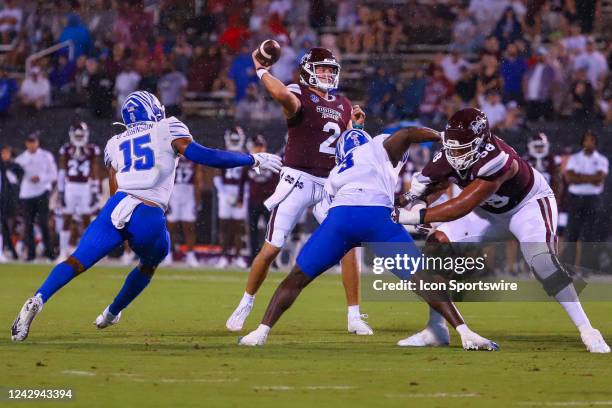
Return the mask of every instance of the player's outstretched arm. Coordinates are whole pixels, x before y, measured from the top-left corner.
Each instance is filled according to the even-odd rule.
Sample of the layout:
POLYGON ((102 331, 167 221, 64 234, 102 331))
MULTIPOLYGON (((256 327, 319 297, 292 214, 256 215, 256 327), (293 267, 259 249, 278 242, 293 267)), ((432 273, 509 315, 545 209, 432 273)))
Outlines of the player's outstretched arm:
POLYGON ((189 138, 177 138, 172 143, 174 150, 188 159, 198 164, 216 168, 229 168, 247 166, 264 169, 268 169, 275 172, 279 172, 282 166, 282 161, 278 156, 267 153, 257 153, 252 155, 244 153, 227 151, 209 148, 203 146, 189 138))
POLYGON ((409 127, 407 128, 403 128, 395 132, 385 140, 383 144, 391 161, 395 166, 400 161, 412 143, 433 142, 437 142, 441 140, 441 134, 433 129, 422 127, 409 127))
POLYGON ((269 68, 261 64, 255 57, 257 50, 252 52, 252 57, 258 77, 266 90, 272 98, 280 104, 283 108, 284 113, 287 118, 293 117, 299 110, 301 106, 300 100, 291 92, 287 88, 283 83, 269 72, 269 68))

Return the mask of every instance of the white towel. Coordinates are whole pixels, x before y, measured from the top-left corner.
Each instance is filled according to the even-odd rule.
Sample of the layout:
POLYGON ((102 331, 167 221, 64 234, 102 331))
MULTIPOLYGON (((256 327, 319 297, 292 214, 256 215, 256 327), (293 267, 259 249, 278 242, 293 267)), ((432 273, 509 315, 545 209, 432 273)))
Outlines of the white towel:
POLYGON ((111 214, 111 220, 113 225, 118 229, 123 229, 130 220, 134 210, 138 205, 143 203, 141 200, 130 195, 126 195, 117 205, 114 209, 111 214))

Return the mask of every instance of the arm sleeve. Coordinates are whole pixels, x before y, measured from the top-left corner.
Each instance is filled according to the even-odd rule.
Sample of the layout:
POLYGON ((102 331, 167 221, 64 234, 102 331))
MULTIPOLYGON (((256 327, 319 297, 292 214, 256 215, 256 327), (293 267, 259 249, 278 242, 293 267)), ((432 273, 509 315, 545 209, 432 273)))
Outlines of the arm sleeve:
POLYGON ((205 147, 192 140, 183 153, 184 157, 198 164, 218 168, 229 168, 245 166, 251 166, 256 163, 253 156, 249 154, 213 149, 205 147))

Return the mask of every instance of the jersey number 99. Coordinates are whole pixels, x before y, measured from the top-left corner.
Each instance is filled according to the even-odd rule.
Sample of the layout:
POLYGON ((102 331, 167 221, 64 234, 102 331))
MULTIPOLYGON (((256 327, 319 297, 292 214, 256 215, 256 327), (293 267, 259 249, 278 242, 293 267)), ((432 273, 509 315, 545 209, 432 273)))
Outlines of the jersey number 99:
POLYGON ((132 168, 138 171, 149 170, 155 165, 155 158, 153 150, 148 145, 151 141, 151 135, 147 134, 135 138, 127 140, 120 144, 119 147, 123 154, 124 162, 124 166, 121 172, 129 172, 132 168))

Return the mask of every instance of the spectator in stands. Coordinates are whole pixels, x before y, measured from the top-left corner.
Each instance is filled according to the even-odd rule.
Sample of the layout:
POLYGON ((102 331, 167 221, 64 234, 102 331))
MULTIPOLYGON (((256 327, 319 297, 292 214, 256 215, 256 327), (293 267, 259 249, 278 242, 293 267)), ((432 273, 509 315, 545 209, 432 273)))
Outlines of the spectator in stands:
POLYGON ((336 29, 341 32, 349 31, 358 21, 357 8, 356 2, 353 0, 340 0, 338 3, 336 19, 336 29))
POLYGON ((595 104, 595 95, 593 87, 588 78, 588 67, 581 67, 576 71, 574 80, 571 87, 571 110, 573 119, 579 121, 588 121, 593 117, 595 104))
POLYGON ((526 109, 527 119, 533 121, 543 117, 547 119, 552 119, 553 113, 552 97, 553 85, 555 78, 555 73, 553 68, 548 62, 546 58, 548 53, 544 47, 539 47, 536 53, 534 64, 526 73, 523 80, 523 93, 526 103, 526 109))
POLYGON ((125 68, 118 74, 115 80, 115 93, 117 98, 116 111, 117 118, 121 116, 121 109, 124 101, 130 93, 136 91, 141 78, 139 74, 134 70, 132 59, 125 62, 125 68))
POLYGON ((0 117, 5 116, 8 112, 11 106, 12 101, 14 96, 18 89, 15 79, 9 77, 5 66, 0 65, 0 117))
POLYGON ((74 13, 70 13, 68 16, 67 23, 59 38, 59 42, 72 41, 74 45, 74 58, 77 58, 81 55, 88 55, 93 45, 88 29, 83 24, 78 14, 74 13))
POLYGON ((379 66, 376 70, 374 77, 367 82, 369 83, 368 90, 367 111, 371 111, 373 115, 378 116, 385 115, 391 109, 395 90, 395 85, 392 79, 392 77, 383 66, 379 66))
POLYGON ((173 49, 174 65, 177 70, 184 74, 188 73, 188 68, 193 54, 193 50, 190 44, 187 42, 187 38, 185 34, 181 33, 176 36, 176 41, 175 45, 173 49))
POLYGON ((480 66, 477 78, 477 94, 486 94, 491 91, 501 92, 503 88, 503 79, 500 74, 499 69, 499 63, 496 57, 490 54, 484 54, 481 59, 480 66))
POLYGON ((505 49, 508 44, 521 37, 522 32, 521 28, 521 24, 515 13, 513 7, 507 7, 502 17, 497 23, 493 33, 500 43, 501 49, 505 49))
POLYGON ((163 74, 159 80, 158 87, 158 94, 160 98, 160 102, 165 106, 166 115, 180 117, 182 113, 182 101, 188 84, 185 75, 177 69, 175 65, 167 61, 163 74))
POLYGON ((50 260, 54 259, 53 249, 50 244, 50 236, 48 224, 49 218, 49 196, 52 189, 52 185, 57 179, 57 168, 54 157, 50 152, 40 148, 38 133, 31 133, 25 141, 26 150, 16 158, 15 162, 23 168, 24 172, 21 184, 19 197, 22 201, 25 211, 25 241, 28 252, 26 261, 33 261, 36 256, 34 236, 34 224, 36 221, 41 231, 45 250, 45 256, 50 260))
POLYGON ((0 12, 0 44, 8 44, 12 42, 21 29, 23 17, 23 10, 18 6, 18 2, 14 0, 4 0, 4 6, 0 12))
POLYGON ((390 7, 385 10, 380 33, 378 40, 379 41, 378 48, 380 52, 385 51, 388 53, 393 53, 396 51, 398 44, 404 39, 404 26, 399 16, 395 7, 390 7))
POLYGON ((248 85, 246 96, 236 104, 235 117, 236 120, 257 121, 264 121, 284 118, 282 112, 279 106, 268 99, 260 90, 258 84, 252 83, 248 85))
POLYGON ((86 63, 86 67, 88 78, 84 86, 87 96, 89 109, 95 116, 109 118, 113 116, 113 108, 112 106, 114 95, 115 84, 114 79, 106 70, 100 69, 100 65, 97 60, 93 58, 89 58, 86 63))
POLYGON ((19 92, 20 99, 23 106, 36 108, 34 109, 39 110, 50 105, 51 101, 51 89, 49 81, 38 66, 35 66, 30 69, 30 72, 22 83, 19 92))
MULTIPOLYGON (((236 92, 236 88, 235 84, 227 75, 225 71, 222 71, 216 79, 214 80, 211 91, 214 96, 225 98, 235 98, 236 92)), ((251 84, 257 84, 254 82, 252 82, 251 84)))
POLYGON ((580 24, 576 22, 571 23, 568 36, 562 39, 561 42, 567 51, 572 55, 577 55, 582 53, 586 48, 586 44, 587 40, 585 35, 582 34, 580 24))
POLYGON ((418 115, 419 107, 423 99, 427 82, 425 74, 425 69, 419 67, 416 71, 409 71, 409 75, 401 93, 401 98, 398 105, 402 110, 402 116, 410 118, 416 118, 418 115))
POLYGON ((155 73, 153 65, 145 59, 140 59, 137 63, 137 70, 141 76, 139 84, 137 89, 147 91, 153 94, 156 94, 158 88, 159 76, 155 73))
POLYGON ((586 48, 584 52, 576 57, 574 64, 574 69, 579 69, 586 66, 588 79, 594 90, 601 90, 603 86, 603 80, 609 69, 605 56, 601 52, 597 50, 595 42, 593 38, 589 37, 586 43, 586 48))
POLYGON ((299 45, 304 43, 306 41, 313 43, 315 43, 317 39, 317 35, 315 31, 302 20, 294 25, 290 31, 290 35, 291 43, 295 45, 299 45))
POLYGON ((441 66, 447 79, 454 84, 460 79, 461 75, 461 67, 469 68, 469 64, 460 54, 458 49, 453 49, 451 53, 445 56, 441 61, 441 66))
POLYGON ((67 56, 63 54, 59 54, 57 64, 51 71, 49 75, 49 80, 55 95, 65 95, 70 93, 73 89, 74 78, 76 70, 76 65, 74 61, 69 61, 67 56))
POLYGON ((479 36, 479 32, 476 27, 474 20, 469 14, 467 8, 460 7, 456 18, 453 24, 452 37, 452 42, 451 47, 458 50, 463 53, 473 52, 478 47, 478 43, 482 40, 479 36))
POLYGON ((271 70, 273 75, 284 83, 287 84, 292 80, 293 72, 296 68, 298 61, 296 51, 290 46, 288 38, 281 34, 277 39, 282 51, 281 55, 278 61, 272 66, 271 70))
POLYGON ((235 96, 237 102, 245 96, 246 90, 249 84, 255 82, 258 80, 256 75, 251 56, 252 51, 246 44, 242 46, 241 51, 234 59, 229 70, 229 78, 233 80, 235 85, 235 96))
POLYGON ((515 44, 511 43, 507 47, 504 58, 502 60, 500 69, 504 84, 503 95, 503 100, 507 102, 513 100, 521 103, 523 99, 522 92, 522 79, 527 70, 527 64, 522 58, 518 56, 518 50, 515 44))
POLYGON ((428 77, 424 92, 424 97, 419 109, 421 116, 426 120, 436 122, 440 117, 443 112, 443 107, 442 103, 444 99, 452 94, 452 85, 446 78, 442 70, 439 66, 434 66, 431 76, 428 77))
POLYGON ((194 47, 194 55, 188 74, 188 89, 193 92, 200 93, 210 92, 215 80, 219 75, 222 65, 221 57, 218 46, 214 44, 207 49, 200 45, 194 47))
POLYGON ((494 91, 489 91, 485 96, 481 95, 478 98, 479 104, 482 111, 486 114, 491 128, 497 128, 499 124, 503 125, 505 118, 507 113, 506 108, 502 102, 500 94, 494 91))
MULTIPOLYGON (((23 175, 23 170, 21 166, 14 161, 12 148, 9 146, 4 146, 1 151, 0 170, 0 209, 3 247, 8 247, 14 260, 18 260, 18 255, 12 242, 11 231, 14 231, 16 220, 18 206, 19 188, 20 180, 23 175)), ((0 248, 0 260, 3 256, 2 252, 3 248, 0 248)))
POLYGON ((350 26, 348 31, 345 36, 345 48, 348 53, 353 54, 361 52, 364 48, 365 37, 367 37, 369 28, 369 22, 371 18, 370 8, 362 4, 358 9, 357 19, 352 26, 350 26))
POLYGON ((466 67, 462 67, 460 70, 461 75, 459 79, 455 85, 455 91, 462 101, 466 103, 471 103, 476 96, 477 84, 477 78, 474 72, 466 67))

